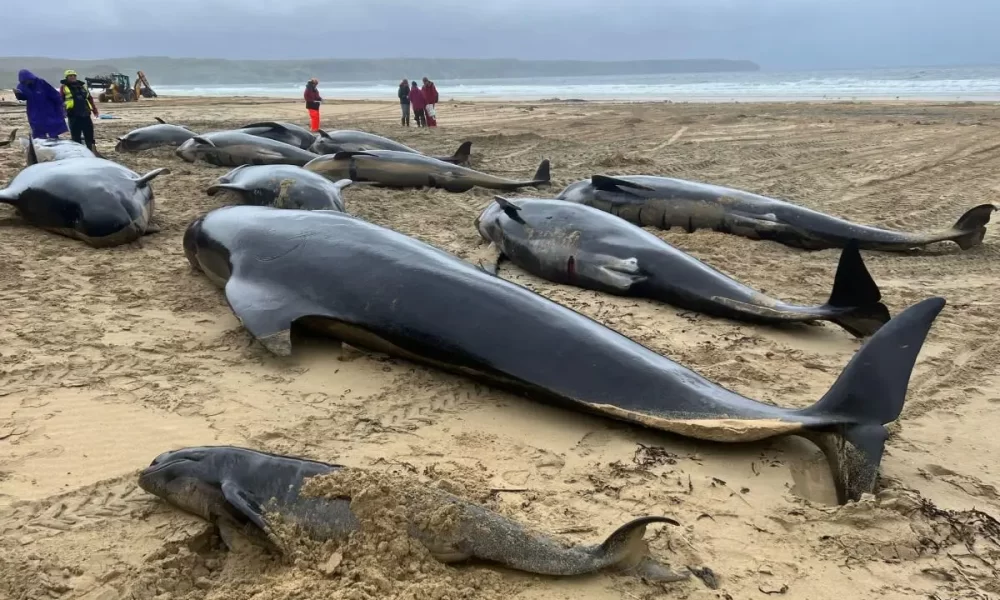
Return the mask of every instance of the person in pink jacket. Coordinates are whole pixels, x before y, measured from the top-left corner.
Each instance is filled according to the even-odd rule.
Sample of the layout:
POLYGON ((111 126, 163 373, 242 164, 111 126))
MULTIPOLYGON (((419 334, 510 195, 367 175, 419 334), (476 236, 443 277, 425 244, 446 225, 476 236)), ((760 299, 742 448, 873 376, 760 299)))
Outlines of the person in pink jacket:
POLYGON ((410 102, 415 118, 418 127, 425 127, 426 123, 425 114, 426 100, 422 91, 418 86, 417 80, 413 80, 409 96, 410 102))

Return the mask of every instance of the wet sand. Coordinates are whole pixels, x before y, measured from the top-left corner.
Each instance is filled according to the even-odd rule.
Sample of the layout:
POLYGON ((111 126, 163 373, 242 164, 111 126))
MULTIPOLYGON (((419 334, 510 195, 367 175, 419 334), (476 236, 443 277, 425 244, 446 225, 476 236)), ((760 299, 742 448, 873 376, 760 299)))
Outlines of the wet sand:
MULTIPOLYGON (((7 206, 0 211, 0 597, 111 600, 130 598, 366 598, 389 597, 568 599, 677 598, 1000 598, 1000 527, 984 515, 1000 516, 1000 353, 996 289, 1000 267, 1000 229, 992 223, 982 246, 963 252, 948 243, 910 254, 863 253, 893 315, 929 295, 948 299, 920 356, 901 420, 891 426, 879 495, 845 507, 833 507, 829 472, 815 447, 794 438, 740 445, 706 444, 552 408, 400 360, 345 350, 335 343, 309 339, 287 360, 270 356, 243 331, 218 289, 189 267, 180 244, 189 220, 219 205, 203 188, 228 169, 181 162, 167 150, 116 156, 114 138, 159 117, 202 132, 263 120, 309 121, 299 102, 252 99, 158 99, 101 108, 121 118, 95 123, 101 152, 140 172, 167 165, 173 172, 154 181, 157 220, 164 230, 131 246, 101 250, 23 225, 7 206), (660 587, 611 573, 567 580, 527 577, 478 565, 412 571, 413 582, 382 588, 370 582, 385 575, 329 569, 330 547, 303 553, 292 565, 227 553, 208 527, 136 488, 136 473, 160 452, 183 445, 235 444, 413 476, 463 491, 506 515, 578 543, 596 543, 635 515, 666 514, 683 525, 647 533, 654 556, 676 568, 709 566, 718 576, 719 590, 695 580, 660 587)), ((1000 197, 1000 118, 992 105, 899 103, 748 104, 442 102, 437 130, 402 129, 393 103, 335 102, 324 106, 323 127, 368 129, 434 155, 451 154, 463 140, 472 140, 475 168, 515 178, 528 177, 543 157, 552 160, 553 186, 544 196, 590 174, 658 174, 708 181, 790 200, 859 222, 913 231, 933 231, 950 226, 966 209, 1000 197)), ((541 281, 506 263, 499 274, 581 312, 745 395, 788 406, 808 406, 825 392, 861 343, 833 324, 757 327, 541 281)), ((830 294, 839 251, 806 252, 711 232, 654 232, 687 252, 772 296, 800 303, 820 303, 830 294)), ((347 211, 470 259, 480 246, 472 222, 493 192, 346 190, 347 211)), ((21 148, 0 148, 0 182, 5 183, 24 165, 21 148)), ((21 111, 2 107, 0 133, 27 126, 21 111)))

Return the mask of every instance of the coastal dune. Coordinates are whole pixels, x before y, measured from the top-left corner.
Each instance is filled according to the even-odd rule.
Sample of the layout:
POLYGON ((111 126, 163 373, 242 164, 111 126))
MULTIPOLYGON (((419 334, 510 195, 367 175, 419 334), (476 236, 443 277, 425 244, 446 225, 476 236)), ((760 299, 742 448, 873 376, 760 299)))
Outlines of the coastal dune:
MULTIPOLYGON (((167 150, 114 155, 115 137, 159 118, 203 132, 264 120, 308 121, 298 99, 163 98, 101 108, 118 119, 96 122, 99 150, 139 173, 167 165, 172 172, 155 180, 157 233, 132 246, 93 251, 70 239, 28 227, 6 206, 0 211, 0 598, 241 600, 419 598, 554 599, 741 598, 857 598, 1000 597, 1000 440, 1000 344, 996 337, 1000 236, 993 222, 981 247, 962 252, 947 244, 908 254, 865 252, 865 260, 893 315, 928 296, 942 295, 949 303, 935 323, 911 380, 906 408, 891 428, 878 495, 836 507, 828 469, 816 447, 794 438, 739 445, 701 443, 546 406, 414 364, 305 337, 291 358, 276 359, 248 337, 217 288, 189 267, 180 242, 189 221, 226 201, 203 192, 225 169, 182 162, 167 150), (535 578, 482 565, 442 566, 412 545, 390 543, 403 532, 384 531, 344 546, 301 542, 286 562, 251 549, 230 554, 210 527, 138 489, 135 474, 161 452, 182 446, 232 444, 372 469, 389 489, 398 476, 414 477, 576 543, 596 543, 635 515, 667 515, 682 525, 647 532, 652 554, 678 571, 691 566, 700 576, 662 588, 613 573, 574 579, 535 578)), ((911 231, 934 231, 949 225, 968 208, 1000 196, 996 108, 972 104, 882 103, 691 104, 584 102, 441 102, 437 130, 399 128, 396 103, 329 99, 323 106, 324 129, 362 128, 438 156, 471 139, 474 168, 512 178, 531 172, 543 157, 552 162, 553 192, 591 174, 656 174, 712 182, 793 201, 859 222, 911 231)), ((573 308, 740 393, 785 406, 807 406, 822 396, 861 344, 831 323, 767 328, 691 314, 665 305, 547 283, 505 263, 498 274, 573 308)), ((650 231, 700 259, 773 297, 805 305, 826 297, 831 289, 839 251, 805 252, 716 232, 650 231)), ((347 211, 470 260, 482 249, 472 222, 493 192, 393 191, 358 187, 345 190, 347 211)), ((8 182, 25 164, 19 145, 0 148, 0 184, 8 182)), ((22 108, 0 107, 0 134, 27 127, 22 108)))

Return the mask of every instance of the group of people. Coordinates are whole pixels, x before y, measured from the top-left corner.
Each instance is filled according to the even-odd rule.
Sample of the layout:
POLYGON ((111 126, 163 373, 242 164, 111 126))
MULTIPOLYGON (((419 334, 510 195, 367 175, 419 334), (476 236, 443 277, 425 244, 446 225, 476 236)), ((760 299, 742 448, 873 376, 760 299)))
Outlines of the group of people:
POLYGON ((93 153, 98 154, 95 143, 94 126, 91 116, 99 117, 99 109, 85 83, 79 80, 76 71, 66 70, 58 91, 44 79, 38 77, 27 69, 21 69, 18 74, 19 83, 14 92, 17 99, 26 102, 26 110, 32 137, 43 139, 57 139, 64 133, 69 131, 74 142, 85 144, 93 153))
POLYGON ((437 90, 433 82, 424 76, 423 80, 423 87, 418 87, 418 83, 414 81, 410 84, 407 79, 403 79, 399 85, 398 96, 401 107, 401 125, 410 126, 410 110, 412 106, 414 118, 418 127, 436 127, 436 105, 439 99, 437 90))
MULTIPOLYGON (((411 85, 407 79, 402 80, 399 87, 398 94, 402 112, 401 123, 404 127, 410 125, 411 106, 417 127, 437 127, 436 108, 439 98, 435 84, 424 76, 422 89, 415 80, 411 85)), ((312 132, 318 132, 320 127, 320 107, 323 100, 318 89, 318 79, 312 78, 307 83, 303 93, 303 97, 310 120, 310 127, 312 132)))

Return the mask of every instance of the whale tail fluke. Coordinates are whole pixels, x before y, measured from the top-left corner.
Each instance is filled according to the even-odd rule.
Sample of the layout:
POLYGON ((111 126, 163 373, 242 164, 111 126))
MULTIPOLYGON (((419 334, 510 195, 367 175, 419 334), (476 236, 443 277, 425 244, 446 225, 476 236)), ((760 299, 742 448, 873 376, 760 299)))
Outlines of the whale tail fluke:
POLYGON ((955 235, 951 239, 963 250, 978 246, 985 237, 986 227, 990 220, 992 214, 998 207, 992 204, 982 204, 969 210, 958 219, 952 228, 955 235))
POLYGON ((856 500, 864 493, 873 492, 888 432, 884 425, 897 419, 903 407, 911 374, 919 353, 934 321, 947 302, 941 297, 931 297, 911 306, 884 325, 858 351, 826 394, 816 404, 797 412, 813 421, 806 424, 809 432, 803 432, 823 449, 832 468, 840 501, 856 500))
POLYGON ((860 252, 859 242, 851 240, 844 248, 841 254, 831 294, 826 306, 832 309, 850 309, 849 312, 838 314, 830 319, 835 323, 857 337, 867 337, 873 334, 891 318, 888 308, 881 302, 881 292, 866 266, 860 252))

